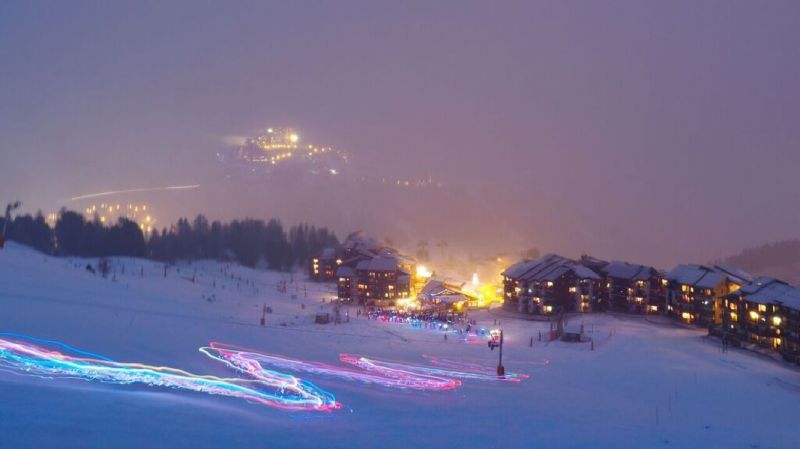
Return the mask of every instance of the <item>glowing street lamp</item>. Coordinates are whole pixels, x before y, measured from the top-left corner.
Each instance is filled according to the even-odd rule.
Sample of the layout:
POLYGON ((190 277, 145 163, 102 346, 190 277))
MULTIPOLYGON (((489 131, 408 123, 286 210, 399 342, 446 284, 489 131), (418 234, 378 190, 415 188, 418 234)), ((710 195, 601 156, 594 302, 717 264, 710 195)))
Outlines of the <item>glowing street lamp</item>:
POLYGON ((502 329, 494 329, 490 331, 490 339, 488 343, 488 347, 493 351, 495 347, 499 347, 499 360, 497 368, 497 375, 501 377, 505 377, 505 371, 504 367, 502 363, 502 354, 504 338, 503 331, 502 329))

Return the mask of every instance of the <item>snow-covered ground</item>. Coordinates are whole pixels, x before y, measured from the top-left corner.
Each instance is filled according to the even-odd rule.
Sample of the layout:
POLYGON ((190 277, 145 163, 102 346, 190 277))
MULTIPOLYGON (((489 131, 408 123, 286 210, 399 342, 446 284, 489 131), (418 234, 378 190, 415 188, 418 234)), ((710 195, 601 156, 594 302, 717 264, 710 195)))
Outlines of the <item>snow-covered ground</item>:
MULTIPOLYGON (((586 343, 538 342, 538 332, 549 324, 518 320, 484 311, 473 313, 479 324, 490 328, 498 317, 506 334, 505 368, 531 376, 518 383, 465 381, 459 389, 437 392, 398 390, 311 375, 297 374, 334 394, 343 408, 329 412, 291 412, 233 398, 139 385, 116 385, 73 379, 51 379, 0 371, 0 448, 97 447, 188 447, 195 448, 250 447, 359 447, 602 448, 800 448, 800 373, 780 364, 733 349, 724 354, 698 330, 648 322, 638 317, 591 315, 573 318, 571 324, 595 330, 595 351, 586 343)), ((425 355, 493 366, 498 356, 482 343, 466 343, 435 331, 357 318, 352 307, 348 324, 313 324, 314 313, 331 310, 322 300, 334 296, 333 285, 306 283, 299 274, 283 294, 275 286, 290 276, 208 261, 170 267, 165 278, 162 264, 134 259, 114 259, 115 274, 105 279, 84 269, 87 260, 50 258, 10 242, 0 253, 0 330, 55 340, 120 361, 169 366, 200 374, 234 377, 238 374, 197 351, 213 340, 291 357, 340 365, 338 355, 343 352, 426 365, 425 355), (273 309, 264 327, 258 325, 264 304, 273 309)))

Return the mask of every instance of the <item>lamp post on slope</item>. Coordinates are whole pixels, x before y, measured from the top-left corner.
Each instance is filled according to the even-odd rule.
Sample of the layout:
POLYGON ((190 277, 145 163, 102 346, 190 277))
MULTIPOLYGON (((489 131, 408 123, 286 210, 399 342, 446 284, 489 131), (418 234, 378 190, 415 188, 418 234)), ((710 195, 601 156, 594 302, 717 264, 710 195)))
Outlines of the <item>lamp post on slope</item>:
POLYGON ((501 377, 505 377, 505 371, 504 367, 502 363, 503 347, 504 337, 502 329, 500 331, 499 354, 499 360, 497 370, 497 375, 501 377))
POLYGON ((488 343, 488 347, 493 351, 495 347, 499 347, 499 360, 497 368, 497 375, 501 377, 505 376, 505 371, 504 367, 502 363, 502 353, 503 347, 504 337, 502 329, 498 330, 491 330, 491 337, 488 343))

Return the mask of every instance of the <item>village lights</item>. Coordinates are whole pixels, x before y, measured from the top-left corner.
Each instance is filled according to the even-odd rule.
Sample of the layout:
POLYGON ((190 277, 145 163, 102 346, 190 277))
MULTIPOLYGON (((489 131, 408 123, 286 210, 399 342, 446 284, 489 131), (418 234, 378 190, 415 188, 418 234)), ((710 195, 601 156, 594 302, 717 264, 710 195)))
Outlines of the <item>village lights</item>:
POLYGON ((419 277, 424 278, 428 278, 432 277, 433 273, 427 269, 427 267, 423 265, 418 265, 416 269, 416 275, 419 277))

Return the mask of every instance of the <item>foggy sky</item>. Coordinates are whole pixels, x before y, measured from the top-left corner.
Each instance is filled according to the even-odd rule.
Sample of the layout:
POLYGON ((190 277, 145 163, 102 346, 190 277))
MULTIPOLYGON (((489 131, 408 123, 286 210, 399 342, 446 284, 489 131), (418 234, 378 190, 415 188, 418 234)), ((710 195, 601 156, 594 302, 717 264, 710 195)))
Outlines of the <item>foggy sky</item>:
POLYGON ((365 171, 401 176, 434 176, 450 186, 416 213, 394 221, 409 238, 450 236, 468 251, 506 251, 531 246, 572 256, 582 253, 667 266, 679 261, 703 262, 753 245, 800 236, 800 125, 800 2, 689 1, 685 2, 256 2, 54 2, 0 1, 0 203, 21 198, 27 211, 56 211, 71 196, 95 191, 178 184, 203 184, 203 195, 171 202, 165 218, 204 212, 214 218, 253 216, 331 223, 341 235, 361 224, 380 237, 396 231, 370 222, 370 215, 392 216, 392 205, 376 197, 364 201, 370 208, 337 208, 343 198, 274 185, 229 188, 214 158, 228 135, 251 135, 268 126, 295 126, 305 141, 347 149, 365 171), (463 231, 442 229, 448 214, 463 231), (424 220, 439 208, 438 221, 424 220))

